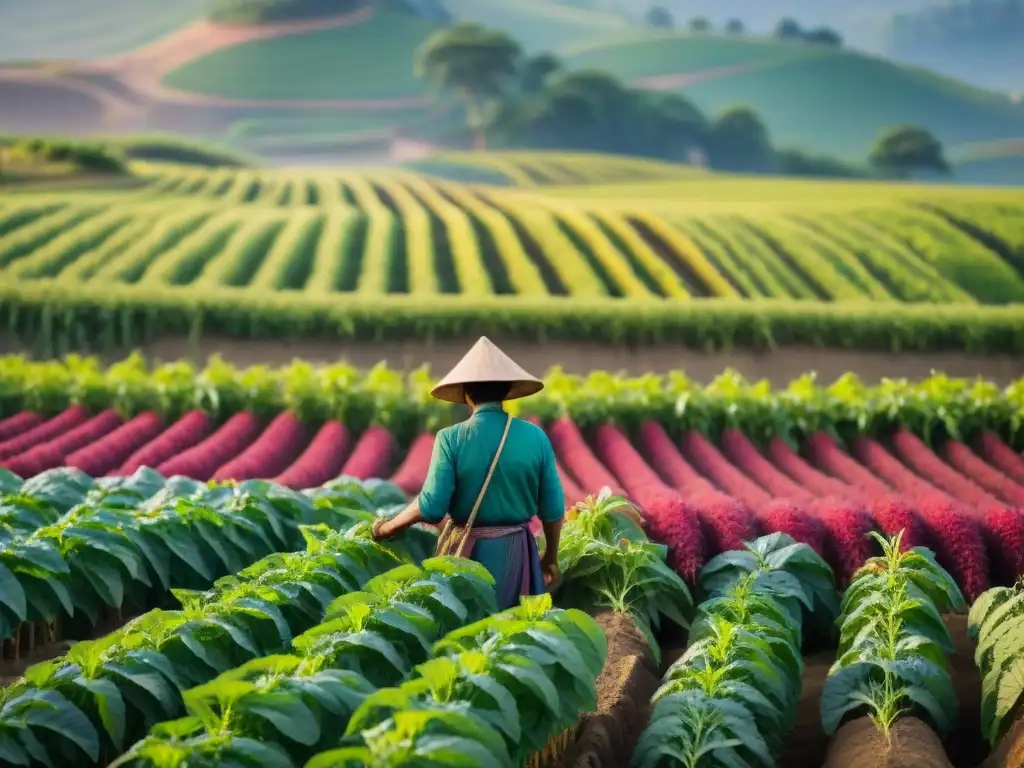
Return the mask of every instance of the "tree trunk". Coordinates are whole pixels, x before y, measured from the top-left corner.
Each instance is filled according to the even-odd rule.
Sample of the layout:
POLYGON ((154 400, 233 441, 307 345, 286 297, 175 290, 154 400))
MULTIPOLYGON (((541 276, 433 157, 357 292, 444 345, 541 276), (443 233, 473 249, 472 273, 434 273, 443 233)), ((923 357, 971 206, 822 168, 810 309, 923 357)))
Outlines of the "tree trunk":
POLYGON ((474 149, 477 151, 486 151, 486 136, 484 128, 479 128, 475 131, 474 144, 474 149))

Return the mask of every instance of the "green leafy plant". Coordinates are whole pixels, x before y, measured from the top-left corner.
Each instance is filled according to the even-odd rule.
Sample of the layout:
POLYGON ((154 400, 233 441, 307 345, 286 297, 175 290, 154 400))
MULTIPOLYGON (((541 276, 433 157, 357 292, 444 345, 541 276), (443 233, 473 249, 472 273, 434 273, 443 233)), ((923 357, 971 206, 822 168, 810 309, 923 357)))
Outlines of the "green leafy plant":
POLYGON ((941 733, 949 729, 956 718, 957 701, 946 666, 946 656, 955 650, 940 612, 963 608, 964 600, 952 577, 937 564, 931 551, 918 547, 901 553, 901 533, 888 540, 872 532, 882 546, 883 555, 869 560, 855 575, 843 599, 837 660, 826 679, 821 698, 821 718, 826 733, 835 733, 846 717, 864 713, 889 740, 894 723, 906 713, 923 717, 941 733))
POLYGON ((976 640, 975 661, 982 675, 981 725, 986 738, 993 744, 1003 735, 1011 724, 1012 715, 1019 710, 1020 702, 1024 700, 1024 643, 1021 638, 1024 627, 1024 581, 1020 581, 1011 587, 994 588, 982 594, 971 608, 968 619, 970 636, 976 640))
POLYGON ((673 765, 700 766, 774 766, 774 758, 795 721, 803 668, 800 652, 802 614, 796 604, 767 587, 757 573, 749 573, 732 582, 725 591, 699 604, 690 635, 690 644, 686 652, 667 671, 662 685, 655 694, 650 724, 637 745, 632 763, 639 768, 659 768, 673 765))
POLYGON ((183 705, 189 714, 178 721, 155 726, 149 736, 133 746, 117 764, 140 766, 156 766, 162 746, 190 765, 210 754, 222 754, 226 744, 220 739, 228 734, 244 743, 257 740, 270 750, 277 764, 299 764, 315 752, 334 746, 356 708, 386 679, 397 683, 429 655, 430 645, 449 630, 483 617, 495 609, 493 581, 486 569, 472 561, 454 558, 429 559, 420 566, 405 564, 386 571, 329 603, 319 624, 291 642, 292 654, 255 658, 181 694, 183 705))
POLYGON ((699 586, 700 594, 706 598, 721 594, 749 575, 754 575, 759 589, 770 591, 782 599, 800 607, 804 614, 804 631, 822 635, 827 639, 832 632, 832 625, 839 613, 839 600, 833 573, 827 563, 806 544, 797 542, 785 533, 773 533, 746 544, 745 549, 725 552, 711 559, 701 570, 699 586))
POLYGON ((577 505, 563 531, 559 552, 559 566, 564 578, 558 594, 560 604, 590 611, 603 608, 629 615, 646 635, 654 653, 659 656, 655 635, 664 616, 684 630, 689 627, 688 617, 693 607, 689 590, 680 576, 666 564, 667 548, 649 541, 639 523, 639 515, 634 506, 622 497, 604 492, 577 505))
MULTIPOLYGON (((9 720, 0 712, 0 734, 11 733, 12 752, 22 751, 44 764, 92 765, 107 761, 155 723, 184 714, 183 690, 202 684, 254 658, 286 651, 294 636, 321 620, 335 600, 401 563, 393 548, 373 541, 366 523, 357 523, 345 532, 334 532, 329 551, 320 539, 301 529, 296 532, 308 541, 306 553, 274 554, 235 575, 221 579, 206 591, 172 589, 182 608, 177 611, 153 610, 100 640, 77 643, 66 656, 28 668, 23 679, 3 692, 7 700, 52 702, 68 711, 76 724, 74 732, 60 730, 58 738, 42 736, 45 729, 57 727, 48 722, 24 721, 22 705, 9 709, 9 720), (46 759, 32 756, 38 742, 46 759)), ((229 487, 209 490, 235 501, 244 498, 229 487)), ((477 586, 472 599, 489 594, 484 586, 477 586)), ((430 582, 432 576, 417 573, 417 579, 430 582)), ((247 510, 261 509, 242 503, 247 510)))
POLYGON ((377 767, 420 764, 451 765, 479 764, 501 766, 519 766, 527 756, 541 749, 551 736, 572 724, 581 713, 596 707, 595 681, 607 652, 607 639, 592 618, 576 610, 553 609, 550 596, 523 597, 521 605, 451 632, 434 645, 431 658, 417 668, 415 676, 397 687, 381 690, 366 698, 349 723, 343 747, 318 755, 306 765, 314 767, 360 765, 377 767))

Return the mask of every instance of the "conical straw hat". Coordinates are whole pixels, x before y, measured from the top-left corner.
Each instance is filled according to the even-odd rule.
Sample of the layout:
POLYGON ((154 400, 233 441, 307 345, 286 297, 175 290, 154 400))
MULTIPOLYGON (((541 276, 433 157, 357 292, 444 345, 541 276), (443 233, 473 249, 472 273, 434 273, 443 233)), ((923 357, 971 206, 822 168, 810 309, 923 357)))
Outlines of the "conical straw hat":
POLYGON ((490 382, 507 382, 512 386, 506 400, 516 399, 532 395, 540 391, 544 385, 540 380, 528 373, 486 337, 481 337, 459 362, 431 391, 432 396, 443 401, 461 404, 465 402, 464 385, 473 383, 490 382))

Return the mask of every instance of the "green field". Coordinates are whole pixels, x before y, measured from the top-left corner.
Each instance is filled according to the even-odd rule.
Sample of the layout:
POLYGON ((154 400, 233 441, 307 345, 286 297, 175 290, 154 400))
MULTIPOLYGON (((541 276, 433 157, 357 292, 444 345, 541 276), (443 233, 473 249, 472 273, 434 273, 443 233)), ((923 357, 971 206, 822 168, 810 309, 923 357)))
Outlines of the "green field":
MULTIPOLYGON (((532 30, 547 30, 550 45, 572 69, 598 69, 646 87, 678 90, 710 115, 736 105, 749 105, 763 117, 776 144, 862 163, 881 129, 905 123, 927 126, 951 149, 966 144, 1024 137, 1024 107, 1005 97, 925 72, 856 53, 753 37, 698 36, 682 32, 627 27, 617 31, 603 15, 535 3, 513 7, 495 0, 461 0, 452 6, 457 15, 501 26, 525 40, 532 30)), ((228 98, 276 100, 385 99, 425 96, 428 88, 412 74, 413 52, 435 27, 432 23, 394 12, 377 12, 370 20, 355 26, 249 43, 206 56, 168 74, 165 84, 185 91, 228 98)))
POLYGON ((735 66, 749 69, 680 86, 677 90, 711 113, 740 104, 750 106, 760 114, 777 144, 862 161, 881 128, 906 123, 927 126, 948 146, 1024 136, 1024 107, 1004 97, 929 73, 860 54, 764 40, 720 38, 661 33, 660 39, 631 41, 584 47, 567 58, 572 66, 606 70, 628 78, 646 78, 735 66))
POLYGON ((0 66, 6 66, 8 61, 71 59, 87 59, 123 53, 151 43, 202 16, 209 6, 209 0, 175 0, 169 3, 162 0, 48 0, 44 3, 27 2, 23 0, 0 0, 0 66))
POLYGON ((238 99, 296 100, 383 99, 423 96, 425 85, 412 74, 412 52, 438 25, 404 13, 377 11, 369 20, 353 26, 319 30, 300 35, 282 37, 235 46, 199 59, 169 74, 164 81, 165 85, 187 91, 238 99))
POLYGON ((267 332, 282 321, 293 331, 326 322, 343 334, 385 310, 381 333, 422 334, 423 316, 452 333, 474 313, 490 312, 489 322, 535 336, 567 313, 580 313, 558 332, 610 338, 626 331, 607 324, 608 313, 633 326, 636 333, 680 335, 698 344, 734 335, 837 345, 1022 345, 1020 310, 984 306, 1024 303, 1024 201, 1013 191, 747 178, 695 172, 686 167, 630 159, 538 153, 439 156, 440 170, 473 168, 505 186, 471 186, 440 177, 387 169, 358 171, 211 170, 166 165, 138 165, 142 188, 0 195, 0 273, 8 306, 26 310, 5 314, 16 336, 81 337, 96 344, 110 334, 88 321, 73 331, 55 331, 78 311, 54 309, 53 301, 82 311, 111 303, 146 313, 178 310, 178 318, 140 321, 154 332, 186 320, 234 333, 267 332), (338 320, 303 320, 309 312, 355 312, 363 318, 343 332, 338 320), (973 331, 959 339, 949 329, 967 323, 973 331))

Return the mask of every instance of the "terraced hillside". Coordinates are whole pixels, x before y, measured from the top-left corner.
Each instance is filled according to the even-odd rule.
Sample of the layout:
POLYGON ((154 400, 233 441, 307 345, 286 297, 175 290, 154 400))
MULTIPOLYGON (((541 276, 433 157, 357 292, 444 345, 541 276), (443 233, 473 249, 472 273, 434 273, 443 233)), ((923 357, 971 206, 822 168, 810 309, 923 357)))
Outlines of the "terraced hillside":
POLYGON ((147 336, 203 328, 247 334, 357 332, 450 334, 483 311, 503 329, 548 330, 609 340, 615 332, 717 345, 737 339, 788 339, 817 344, 982 348, 998 339, 1003 353, 1015 349, 1014 310, 983 307, 1024 301, 1020 200, 1011 192, 769 180, 701 174, 664 165, 572 156, 510 154, 492 159, 498 174, 530 181, 623 177, 649 180, 602 185, 513 187, 475 186, 405 171, 209 170, 140 164, 141 188, 9 194, 0 198, 0 272, 7 301, 26 310, 5 315, 15 335, 58 343, 111 343, 111 333, 147 336), (113 305, 148 316, 131 328, 101 309, 113 305), (604 312, 627 324, 609 329, 604 312), (230 317, 248 317, 246 332, 230 317), (571 331, 557 318, 573 316, 571 331), (357 313, 339 326, 342 312, 357 313), (391 312, 381 325, 377 312, 391 312), (732 318, 722 326, 708 320, 732 318))
MULTIPOLYGON (((493 295, 685 299, 701 298, 998 303, 1024 300, 1024 268, 1016 254, 1024 239, 1010 196, 867 187, 737 179, 678 173, 675 180, 548 190, 472 187, 407 172, 388 171, 327 173, 236 169, 216 171, 153 167, 141 192, 9 196, 0 210, 0 265, 10 282, 67 286, 120 285, 172 292, 216 291, 222 286, 259 292, 301 291, 322 296, 336 292, 474 297, 493 295), (773 201, 750 206, 760 196, 773 201)), ((586 159, 514 156, 496 164, 527 180, 575 178, 586 159)), ((672 166, 637 164, 637 175, 661 173, 671 180, 672 166)), ((597 174, 625 173, 627 166, 613 162, 597 174)))

